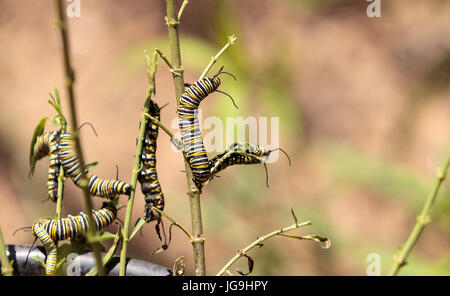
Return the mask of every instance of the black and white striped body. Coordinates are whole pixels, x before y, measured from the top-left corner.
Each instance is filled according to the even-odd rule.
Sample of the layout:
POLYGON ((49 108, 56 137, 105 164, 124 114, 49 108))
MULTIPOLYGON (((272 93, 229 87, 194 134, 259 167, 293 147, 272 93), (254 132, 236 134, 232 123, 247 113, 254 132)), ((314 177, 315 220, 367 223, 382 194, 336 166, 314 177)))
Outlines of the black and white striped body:
MULTIPOLYGON (((80 187, 81 173, 80 162, 76 154, 73 136, 69 133, 61 134, 59 145, 59 150, 58 155, 59 159, 62 164, 66 174, 68 174, 76 185, 80 187)), ((113 179, 103 179, 95 175, 90 173, 88 169, 85 169, 86 178, 89 180, 89 189, 91 194, 97 196, 108 198, 112 198, 120 194, 124 194, 129 195, 131 190, 131 185, 119 180, 113 179)))
POLYGON ((60 131, 55 131, 49 132, 43 134, 37 138, 33 150, 35 159, 38 160, 49 154, 50 160, 48 174, 47 185, 48 195, 49 199, 56 203, 57 199, 58 183, 58 178, 60 171, 60 162, 58 156, 59 145, 60 131))
MULTIPOLYGON (((89 229, 88 217, 82 211, 80 215, 74 216, 68 215, 68 218, 62 218, 57 220, 53 219, 42 219, 33 225, 32 229, 35 236, 39 239, 46 249, 47 254, 46 265, 46 275, 54 275, 56 270, 57 254, 56 242, 62 240, 81 237, 87 233, 89 229)), ((111 203, 104 203, 101 209, 97 211, 92 210, 96 231, 99 231, 112 223, 116 219, 117 213, 116 207, 111 203)))
POLYGON ((221 82, 218 77, 210 78, 208 77, 196 82, 188 87, 183 95, 181 96, 177 111, 178 115, 182 141, 187 160, 193 173, 193 179, 197 187, 201 188, 203 183, 209 179, 210 173, 210 168, 200 129, 199 130, 198 108, 201 101, 218 88, 221 82))
POLYGON ((271 151, 263 147, 257 145, 253 145, 246 143, 234 143, 227 148, 224 152, 216 156, 209 161, 210 169, 211 167, 210 176, 211 180, 216 174, 230 166, 238 164, 246 164, 246 165, 263 163, 265 159, 264 158, 269 156, 271 151))

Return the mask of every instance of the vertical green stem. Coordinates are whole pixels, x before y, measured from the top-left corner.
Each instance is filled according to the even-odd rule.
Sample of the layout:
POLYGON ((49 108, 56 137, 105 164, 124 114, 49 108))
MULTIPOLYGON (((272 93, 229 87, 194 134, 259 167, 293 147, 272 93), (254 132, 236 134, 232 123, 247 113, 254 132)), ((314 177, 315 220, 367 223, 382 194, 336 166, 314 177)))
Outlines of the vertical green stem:
MULTIPOLYGON (((192 231, 194 238, 192 241, 194 254, 195 268, 195 275, 200 276, 206 274, 205 261, 204 242, 202 220, 201 213, 200 192, 193 183, 192 178, 192 172, 185 156, 185 165, 188 188, 188 193, 190 204, 191 213, 192 231)), ((179 23, 178 15, 176 9, 175 0, 166 0, 167 16, 166 20, 168 25, 170 49, 171 53, 171 60, 174 72, 173 76, 177 105, 181 96, 184 92, 184 80, 181 56, 178 27, 179 23)))
POLYGON ((437 172, 437 176, 434 185, 427 198, 421 213, 417 216, 416 223, 406 242, 402 248, 394 255, 394 262, 388 275, 392 276, 397 275, 401 267, 403 267, 406 263, 406 259, 411 252, 416 243, 427 224, 431 222, 430 212, 433 205, 437 197, 438 191, 441 185, 446 177, 447 171, 450 165, 450 149, 443 163, 437 172))
POLYGON ((155 93, 156 86, 155 81, 155 75, 157 67, 157 53, 156 50, 153 54, 151 65, 147 57, 148 85, 146 95, 146 100, 144 105, 144 109, 141 115, 140 130, 136 149, 134 166, 133 169, 131 179, 132 190, 129 197, 126 209, 126 213, 123 232, 123 241, 120 256, 120 265, 119 276, 125 276, 126 272, 126 259, 127 247, 129 240, 130 225, 133 205, 134 203, 136 187, 138 176, 141 160, 141 156, 143 145, 143 140, 145 135, 145 131, 148 119, 144 114, 149 113, 149 106, 151 98, 151 95, 155 93))
MULTIPOLYGON (((56 206, 56 210, 55 219, 60 219, 61 217, 62 202, 63 198, 64 182, 64 169, 63 165, 60 165, 58 180, 57 200, 56 206)), ((65 133, 65 128, 62 124, 61 129, 61 133, 65 133)))
POLYGON ((2 275, 7 276, 12 276, 13 274, 13 269, 11 265, 7 256, 6 250, 5 246, 2 232, 0 227, 0 255, 1 267, 1 271, 2 275))
POLYGON ((64 169, 62 165, 61 164, 59 171, 58 182, 57 201, 56 206, 56 210, 55 219, 57 219, 57 220, 61 218, 62 200, 63 198, 64 178, 64 169))
MULTIPOLYGON (((75 76, 70 60, 70 46, 68 36, 68 22, 66 21, 65 8, 65 1, 61 0, 55 0, 57 11, 57 25, 60 30, 63 48, 63 53, 66 91, 69 99, 70 112, 71 118, 71 127, 75 144, 75 148, 77 156, 80 162, 80 172, 81 170, 80 186, 83 192, 85 209, 89 225, 89 231, 87 234, 87 238, 88 242, 91 242, 96 233, 96 229, 92 215, 92 209, 93 209, 88 186, 88 181, 85 172, 85 165, 79 137, 77 121, 77 116, 75 102, 74 86, 75 76)), ((99 248, 96 243, 91 243, 92 248, 98 270, 100 275, 105 275, 105 271, 102 262, 99 248)))

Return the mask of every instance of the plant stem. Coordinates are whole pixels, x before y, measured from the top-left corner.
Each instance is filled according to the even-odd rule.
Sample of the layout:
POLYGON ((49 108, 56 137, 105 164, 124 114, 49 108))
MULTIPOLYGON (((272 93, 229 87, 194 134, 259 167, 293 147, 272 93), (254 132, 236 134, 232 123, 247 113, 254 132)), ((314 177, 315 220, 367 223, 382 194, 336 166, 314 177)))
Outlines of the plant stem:
POLYGON ((159 121, 159 120, 152 116, 147 113, 144 113, 144 117, 145 116, 149 119, 155 124, 161 128, 171 139, 177 147, 177 149, 182 149, 182 144, 179 139, 176 138, 172 132, 159 121))
POLYGON ((178 18, 178 22, 180 20, 185 8, 189 2, 190 1, 184 0, 182 4, 178 13, 177 20, 178 18))
MULTIPOLYGON (((58 180, 57 200, 56 206, 56 210, 55 219, 57 220, 61 218, 61 213, 63 196, 64 182, 64 168, 62 164, 60 166, 58 180)), ((65 127, 63 124, 61 127, 61 133, 65 133, 65 127)))
MULTIPOLYGON (((89 228, 87 235, 87 241, 91 242, 95 235, 96 231, 92 213, 92 203, 88 186, 88 181, 85 172, 85 165, 79 137, 77 121, 77 116, 75 102, 75 96, 73 87, 75 80, 75 75, 70 60, 70 48, 68 36, 68 23, 65 17, 65 1, 61 0, 54 0, 57 8, 57 25, 60 30, 63 48, 63 52, 65 76, 65 85, 69 100, 71 119, 71 125, 76 153, 80 163, 80 169, 81 175, 80 182, 80 186, 83 192, 85 209, 88 218, 89 228)), ((102 262, 98 245, 94 243, 90 243, 92 248, 96 262, 97 267, 100 275, 105 275, 105 271, 102 262)))
MULTIPOLYGON (((184 151, 183 154, 185 163, 186 175, 191 214, 191 220, 194 238, 192 241, 194 254, 195 271, 195 275, 200 276, 206 274, 205 259, 204 242, 202 220, 201 213, 200 192, 193 182, 192 177, 192 172, 185 156, 184 151)), ((168 28, 171 57, 171 63, 173 66, 173 76, 176 98, 177 107, 178 106, 180 97, 184 92, 184 78, 183 74, 184 70, 182 67, 178 27, 179 21, 176 9, 175 0, 166 0, 167 15, 166 19, 168 28)))
POLYGON ((218 276, 223 275, 229 267, 241 257, 249 251, 255 247, 259 245, 266 240, 277 235, 279 235, 296 229, 303 226, 309 225, 312 223, 309 221, 308 221, 301 223, 297 223, 285 228, 279 229, 274 231, 259 238, 243 249, 238 252, 220 271, 216 274, 218 276))
POLYGON ((60 165, 58 180, 58 186, 57 197, 56 210, 55 219, 57 220, 61 218, 62 201, 63 197, 64 179, 64 170, 63 165, 60 165))
POLYGON ((192 242, 194 238, 192 234, 191 234, 180 224, 164 212, 154 207, 152 207, 153 209, 154 210, 158 212, 161 215, 165 217, 173 223, 173 225, 177 226, 179 228, 188 236, 191 241, 192 242))
POLYGON ((228 36, 228 41, 225 45, 216 55, 212 57, 210 62, 206 67, 201 75, 198 80, 202 80, 207 74, 212 67, 229 46, 233 45, 237 38, 235 35, 230 35, 232 36, 228 36))
POLYGON ((173 66, 172 65, 165 55, 157 48, 155 49, 158 54, 162 60, 166 63, 172 73, 174 74, 173 70, 173 66))
POLYGON ((9 259, 7 255, 5 246, 2 232, 0 227, 0 252, 1 270, 1 274, 4 276, 12 276, 13 274, 13 269, 9 261, 9 259))
POLYGON ((157 67, 157 54, 155 50, 152 59, 152 63, 146 55, 148 78, 148 84, 146 94, 146 100, 144 105, 144 109, 141 115, 140 130, 136 150, 134 167, 132 172, 131 181, 132 189, 128 200, 123 232, 123 240, 120 258, 120 270, 119 275, 123 277, 126 273, 126 255, 128 242, 129 240, 130 224, 135 196, 137 180, 141 161, 141 156, 143 145, 143 139, 144 139, 147 122, 147 117, 143 115, 149 112, 149 106, 151 99, 151 95, 155 93, 156 86, 155 83, 155 75, 157 67))
MULTIPOLYGON (((121 229, 119 228, 117 233, 114 238, 113 244, 105 255, 102 260, 103 265, 106 266, 106 264, 108 264, 115 252, 119 244, 121 236, 121 229)), ((88 276, 93 276, 97 275, 98 271, 97 270, 97 266, 95 266, 85 275, 88 276)))
POLYGON ((447 171, 450 165, 450 150, 449 150, 444 161, 441 166, 437 171, 437 175, 432 189, 428 195, 421 213, 417 216, 415 225, 406 242, 398 251, 394 256, 394 261, 390 271, 388 275, 393 276, 397 275, 399 271, 406 263, 406 259, 412 250, 419 238, 424 229, 431 221, 431 217, 430 215, 432 207, 437 197, 438 191, 441 185, 446 177, 447 171))

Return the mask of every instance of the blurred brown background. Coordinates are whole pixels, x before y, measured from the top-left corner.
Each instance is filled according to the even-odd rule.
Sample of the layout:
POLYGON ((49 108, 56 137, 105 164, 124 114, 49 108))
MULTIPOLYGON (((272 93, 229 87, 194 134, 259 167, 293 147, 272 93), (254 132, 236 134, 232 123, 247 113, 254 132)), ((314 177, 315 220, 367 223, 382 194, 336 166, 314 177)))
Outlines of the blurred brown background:
MULTIPOLYGON (((383 275, 389 269, 394 251, 407 237, 434 179, 435 171, 450 147, 450 1, 382 0, 381 18, 369 18, 366 14, 367 1, 359 0, 279 0, 217 1, 195 0, 186 7, 180 28, 182 53, 186 82, 195 81, 214 53, 224 45, 228 35, 237 34, 238 41, 217 63, 237 76, 237 81, 225 78, 221 88, 233 96, 239 106, 237 112, 226 97, 216 93, 202 103, 204 116, 276 116, 280 117, 280 144, 291 156, 293 164, 290 168, 284 158, 269 166, 270 189, 265 187, 264 169, 260 166, 230 168, 206 187, 202 199, 208 274, 215 274, 236 252, 259 236, 292 223, 290 208, 294 209, 300 220, 311 220, 313 225, 301 230, 302 234, 319 233, 332 239, 332 247, 326 250, 311 242, 274 238, 250 254, 256 260, 254 275, 366 275, 368 253, 379 253, 383 275)), ((80 123, 90 121, 100 136, 84 128, 81 135, 86 160, 100 162, 93 172, 104 178, 115 177, 115 163, 119 168, 119 179, 130 180, 141 109, 144 103, 146 76, 143 50, 158 47, 169 55, 164 1, 81 0, 81 18, 70 18, 70 38, 77 81, 75 86, 80 123)), ((19 227, 31 224, 41 216, 54 216, 55 204, 45 200, 48 160, 38 161, 34 178, 28 179, 28 150, 34 127, 41 118, 54 113, 47 101, 55 86, 61 90, 66 116, 68 109, 62 78, 62 58, 58 32, 52 22, 55 15, 52 0, 1 0, 0 5, 0 222, 7 244, 31 244, 33 238, 30 232, 12 233, 19 227)), ((433 222, 426 229, 409 259, 410 264, 400 272, 404 275, 450 275, 450 186, 448 181, 442 188, 433 212, 433 222)), ((158 141, 158 173, 166 198, 166 212, 190 229, 190 217, 182 155, 171 150, 168 136, 161 131, 158 141)), ((129 244, 129 256, 169 266, 179 256, 185 256, 189 274, 193 271, 192 248, 186 237, 176 229, 171 247, 164 253, 150 255, 160 244, 151 223, 129 244)), ((160 61, 157 76, 157 100, 160 105, 170 103, 162 112, 162 122, 170 127, 176 109, 172 79, 165 65, 160 61)), ((67 179, 63 208, 64 215, 78 213, 82 208, 81 192, 67 179)), ((136 199, 133 221, 144 214, 143 195, 139 192, 136 199)), ((234 267, 246 270, 246 262, 242 261, 234 267)), ((102 199, 94 197, 95 206, 100 207, 102 199)), ((48 122, 47 130, 56 129, 48 122)))

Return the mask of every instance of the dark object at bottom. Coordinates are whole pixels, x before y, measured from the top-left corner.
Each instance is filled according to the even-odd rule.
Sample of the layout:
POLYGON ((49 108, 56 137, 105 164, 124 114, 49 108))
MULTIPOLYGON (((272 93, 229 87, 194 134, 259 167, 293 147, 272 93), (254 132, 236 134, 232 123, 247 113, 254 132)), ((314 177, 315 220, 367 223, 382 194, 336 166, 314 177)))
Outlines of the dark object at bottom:
MULTIPOLYGON (((46 274, 43 266, 31 258, 36 256, 45 262, 45 250, 42 246, 34 247, 29 255, 27 264, 24 266, 30 247, 29 245, 6 245, 7 254, 10 261, 13 260, 14 276, 38 276, 46 274)), ((126 276, 171 276, 172 272, 169 268, 144 261, 135 259, 127 258, 126 269, 126 276)), ((70 263, 79 266, 79 275, 84 276, 91 268, 95 266, 95 260, 92 253, 90 252, 74 257, 76 258, 70 263)), ((110 261, 106 266, 107 276, 119 276, 119 256, 113 256, 110 261)), ((102 257, 106 254, 105 253, 101 253, 102 257)))

